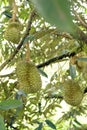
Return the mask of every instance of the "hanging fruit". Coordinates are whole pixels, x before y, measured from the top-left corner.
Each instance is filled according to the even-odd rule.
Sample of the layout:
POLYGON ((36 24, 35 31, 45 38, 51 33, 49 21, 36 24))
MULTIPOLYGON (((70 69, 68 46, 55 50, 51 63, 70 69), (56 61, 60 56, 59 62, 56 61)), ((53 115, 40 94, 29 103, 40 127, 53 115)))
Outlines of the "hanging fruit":
POLYGON ((78 106, 81 102, 83 98, 83 93, 78 83, 79 82, 77 82, 73 80, 68 79, 68 80, 63 83, 63 97, 65 101, 69 104, 73 106, 78 106))
POLYGON ((18 44, 20 40, 21 34, 20 32, 23 28, 22 24, 18 21, 16 17, 17 11, 17 7, 15 1, 13 3, 13 7, 12 18, 9 20, 7 28, 5 29, 4 38, 8 41, 13 43, 18 44))
POLYGON ((16 71, 19 83, 20 89, 24 90, 26 93, 34 93, 38 92, 41 88, 41 83, 42 85, 41 80, 41 78, 37 68, 36 67, 33 62, 25 61, 21 61, 19 62, 18 63, 16 69, 16 71))

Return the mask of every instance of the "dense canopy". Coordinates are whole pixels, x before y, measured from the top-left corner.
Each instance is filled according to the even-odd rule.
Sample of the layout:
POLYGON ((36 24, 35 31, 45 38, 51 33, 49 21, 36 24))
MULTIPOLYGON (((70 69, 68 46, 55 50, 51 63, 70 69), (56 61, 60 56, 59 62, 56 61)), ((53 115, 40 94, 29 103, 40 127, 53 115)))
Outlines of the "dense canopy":
MULTIPOLYGON (((48 0, 0 0, 0 130, 53 130, 87 130, 87 121, 86 117, 87 113, 87 51, 87 1, 85 0, 48 0), (16 72, 16 68, 17 64, 20 60, 23 61, 34 62, 36 68, 37 68, 42 80, 42 85, 41 89, 33 93, 27 93, 19 88, 19 82, 16 72), (76 103, 74 107, 71 102, 72 94, 77 98, 79 97, 79 103, 76 103), (68 97, 69 102, 66 102, 65 97, 68 97), (72 92, 71 84, 73 84, 73 90, 72 92), (73 81, 70 83, 68 85, 68 81, 73 81), (66 93, 64 87, 66 85, 66 93), (67 85, 64 83, 67 82, 67 85), (81 98, 80 96, 81 92, 81 98)), ((35 71, 32 71, 32 81, 34 76, 34 82, 35 86, 38 85, 38 82, 35 78, 35 71)), ((24 70, 22 72, 23 77, 19 79, 25 79, 24 70)), ((20 81, 24 87, 26 87, 25 82, 20 81)), ((25 67, 27 77, 29 72, 25 67)), ((18 68, 22 67, 22 63, 18 68)), ((19 70, 18 73, 22 73, 19 70)))

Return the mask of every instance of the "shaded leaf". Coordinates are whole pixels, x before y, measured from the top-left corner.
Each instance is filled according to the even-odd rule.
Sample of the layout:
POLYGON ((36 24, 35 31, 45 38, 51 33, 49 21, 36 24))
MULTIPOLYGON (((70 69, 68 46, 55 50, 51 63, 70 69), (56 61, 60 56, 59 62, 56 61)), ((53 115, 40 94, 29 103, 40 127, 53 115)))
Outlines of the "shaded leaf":
POLYGON ((4 120, 2 116, 0 114, 0 130, 6 130, 4 123, 4 120))
POLYGON ((78 62, 79 61, 87 62, 87 58, 77 58, 78 62))
POLYGON ((72 78, 73 80, 76 76, 76 69, 74 65, 70 65, 69 71, 70 69, 70 75, 72 78))
POLYGON ((70 13, 70 2, 67 0, 31 0, 35 6, 35 7, 40 14, 50 23, 53 25, 54 25, 63 31, 74 32, 74 28, 73 28, 74 26, 72 22, 72 17, 70 13))
POLYGON ((53 129, 57 130, 56 129, 56 126, 49 120, 45 120, 46 124, 53 129))
POLYGON ((82 124, 78 121, 75 119, 74 121, 77 125, 81 126, 82 124))
POLYGON ((4 14, 6 17, 11 18, 12 16, 12 14, 10 12, 6 11, 5 11, 1 14, 4 14))
POLYGON ((42 75, 43 76, 47 78, 48 78, 48 76, 42 69, 38 69, 39 71, 42 75))
POLYGON ((24 41, 24 43, 28 42, 30 39, 30 42, 34 40, 34 36, 32 35, 30 35, 26 37, 24 41))
POLYGON ((43 124, 44 123, 40 123, 39 126, 34 130, 42 130, 43 124))
POLYGON ((16 98, 17 100, 21 98, 21 96, 24 97, 28 96, 23 92, 25 91, 19 90, 18 90, 15 96, 15 100, 16 98))
POLYGON ((22 106, 22 102, 19 100, 14 100, 11 99, 7 100, 0 102, 0 110, 7 110, 15 108, 22 106))
POLYGON ((54 29, 46 29, 48 30, 43 30, 39 31, 34 34, 35 39, 38 39, 50 34, 51 33, 55 31, 54 29))

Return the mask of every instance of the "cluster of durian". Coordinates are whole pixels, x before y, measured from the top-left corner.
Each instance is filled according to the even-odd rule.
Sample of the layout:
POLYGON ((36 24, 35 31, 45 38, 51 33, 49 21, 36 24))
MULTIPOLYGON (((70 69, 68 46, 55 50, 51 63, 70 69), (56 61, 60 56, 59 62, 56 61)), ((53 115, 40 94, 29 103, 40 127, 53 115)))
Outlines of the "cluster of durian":
POLYGON ((8 25, 8 26, 5 31, 4 36, 6 40, 13 43, 18 44, 20 40, 21 34, 20 32, 23 28, 22 24, 18 21, 16 20, 17 21, 12 21, 12 19, 10 19, 8 25))
POLYGON ((66 80, 63 84, 63 99, 69 104, 73 106, 78 106, 81 102, 83 98, 83 93, 78 83, 79 82, 77 82, 73 80, 70 79, 66 80))
POLYGON ((30 61, 21 60, 23 61, 19 61, 17 65, 16 70, 17 75, 19 84, 19 88, 25 92, 26 93, 35 93, 39 91, 40 91, 42 84, 40 75, 37 68, 36 67, 33 62, 28 62, 30 61))

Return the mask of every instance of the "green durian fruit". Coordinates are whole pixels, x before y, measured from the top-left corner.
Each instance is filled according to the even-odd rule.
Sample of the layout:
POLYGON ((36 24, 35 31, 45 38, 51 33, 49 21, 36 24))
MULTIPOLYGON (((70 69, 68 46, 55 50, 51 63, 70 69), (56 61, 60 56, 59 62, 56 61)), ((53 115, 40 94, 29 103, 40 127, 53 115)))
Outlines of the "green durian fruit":
POLYGON ((41 88, 42 84, 40 75, 38 71, 38 70, 34 64, 34 63, 26 61, 21 61, 19 62, 18 63, 16 69, 17 76, 18 78, 19 85, 21 90, 25 91, 27 93, 34 93, 38 92, 41 88))
POLYGON ((8 24, 8 28, 7 26, 4 36, 7 41, 8 39, 8 41, 16 44, 19 43, 21 35, 20 32, 22 29, 22 27, 20 23, 18 22, 11 22, 8 24))
POLYGON ((21 23, 18 21, 12 22, 14 21, 9 21, 8 28, 14 27, 21 31, 22 31, 23 27, 21 23))
MULTIPOLYGON (((87 62, 85 61, 77 61, 77 68, 83 71, 86 66, 87 69, 87 62)), ((87 56, 81 56, 83 57, 78 57, 81 58, 87 58, 87 56)))
POLYGON ((85 52, 81 52, 77 54, 76 57, 76 66, 78 71, 83 72, 84 68, 87 67, 87 62, 85 61, 78 60, 78 58, 87 58, 87 56, 85 52))
POLYGON ((64 82, 63 87, 63 97, 65 101, 69 104, 73 106, 78 106, 81 102, 83 98, 83 93, 78 83, 79 82, 77 82, 73 80, 68 80, 64 82))
POLYGON ((86 66, 83 71, 82 74, 83 77, 86 82, 87 80, 87 66, 86 66))

